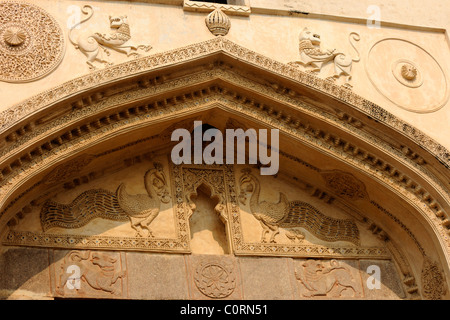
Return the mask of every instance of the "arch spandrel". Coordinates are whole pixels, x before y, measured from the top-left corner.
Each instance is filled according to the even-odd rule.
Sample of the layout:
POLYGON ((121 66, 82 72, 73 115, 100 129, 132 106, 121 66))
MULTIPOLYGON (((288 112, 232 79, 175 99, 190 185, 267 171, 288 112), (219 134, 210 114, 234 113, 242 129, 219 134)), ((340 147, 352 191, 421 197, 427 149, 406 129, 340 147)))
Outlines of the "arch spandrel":
MULTIPOLYGON (((331 211, 334 220, 355 219, 362 242, 335 240, 314 233, 319 231, 298 226, 299 230, 290 230, 285 224, 274 238, 281 242, 271 246, 258 240, 262 225, 251 216, 251 209, 237 199, 242 168, 223 166, 215 170, 236 189, 222 200, 227 233, 235 255, 258 256, 274 255, 298 259, 338 259, 337 263, 328 261, 324 267, 339 269, 339 263, 348 263, 354 270, 372 259, 393 262, 387 267, 397 270, 406 297, 425 297, 420 289, 423 270, 443 270, 448 277, 449 240, 447 233, 448 190, 445 186, 447 175, 445 149, 422 143, 426 137, 416 130, 413 135, 398 129, 406 125, 383 110, 348 91, 275 62, 258 63, 260 56, 223 39, 217 39, 196 46, 207 50, 194 53, 188 58, 179 56, 181 50, 168 55, 166 62, 158 64, 158 58, 150 56, 90 76, 105 76, 105 80, 94 85, 89 79, 79 87, 53 98, 24 112, 22 108, 5 119, 18 121, 3 124, 4 151, 1 156, 4 165, 0 224, 3 230, 3 246, 31 246, 66 249, 140 251, 189 253, 189 225, 178 220, 178 214, 169 211, 179 206, 177 186, 183 175, 183 169, 172 168, 167 156, 171 131, 180 127, 190 130, 193 120, 202 120, 220 128, 274 128, 280 130, 280 174, 273 183, 285 192, 289 201, 301 201, 309 203, 323 215, 331 211), (150 243, 138 235, 125 216, 117 192, 121 181, 130 179, 131 186, 124 189, 123 195, 146 195, 144 180, 146 170, 157 169, 152 161, 157 158, 164 168, 165 179, 151 178, 167 185, 171 198, 168 203, 161 202, 160 212, 173 217, 172 221, 144 220, 164 231, 150 243), (109 198, 110 207, 117 209, 118 220, 104 224, 101 214, 81 227, 60 229, 56 235, 38 230, 43 206, 50 199, 56 203, 70 204, 85 193, 73 207, 90 197, 88 190, 101 190, 103 185, 108 189, 101 199, 109 198), (232 208, 244 209, 242 215, 252 226, 246 230, 242 225, 242 235, 249 234, 249 240, 235 236, 240 232, 233 218, 232 208), (24 127, 33 122, 30 130, 12 140, 11 133, 20 127, 24 127), (105 238, 99 240, 96 226, 102 226, 105 238), (294 184, 294 192, 284 186, 294 184), (263 81, 255 79, 259 72, 263 81)), ((278 202, 276 195, 264 190, 267 201, 278 202)), ((296 268, 302 272, 300 263, 296 268)))

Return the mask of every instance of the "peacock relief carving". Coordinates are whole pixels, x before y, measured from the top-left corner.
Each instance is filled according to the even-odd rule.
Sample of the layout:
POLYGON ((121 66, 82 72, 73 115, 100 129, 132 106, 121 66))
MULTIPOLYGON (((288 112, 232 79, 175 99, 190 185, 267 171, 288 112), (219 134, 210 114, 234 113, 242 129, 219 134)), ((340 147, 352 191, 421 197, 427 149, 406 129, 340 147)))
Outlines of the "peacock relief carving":
POLYGON ((276 237, 280 232, 280 228, 287 230, 286 236, 292 240, 294 231, 297 234, 296 239, 303 239, 304 237, 298 228, 302 228, 322 240, 330 242, 339 241, 347 241, 359 245, 360 242, 359 231, 354 221, 347 219, 335 219, 324 215, 308 203, 300 201, 288 201, 287 196, 280 192, 279 201, 275 203, 260 200, 260 196, 261 188, 259 180, 253 175, 249 169, 244 169, 243 174, 239 180, 241 192, 239 196, 240 202, 246 205, 248 194, 250 194, 249 204, 251 212, 257 221, 259 221, 263 229, 261 237, 261 242, 269 242, 276 243, 276 237))
POLYGON ((153 168, 147 171, 144 177, 144 183, 147 194, 143 194, 131 195, 127 193, 125 183, 120 184, 115 193, 101 189, 89 190, 81 194, 70 204, 61 204, 50 200, 45 203, 42 208, 40 217, 42 227, 44 231, 54 227, 69 228, 78 228, 85 225, 95 218, 102 218, 117 221, 125 221, 130 220, 132 228, 136 231, 136 236, 143 237, 153 237, 150 225, 159 214, 161 203, 168 203, 170 199, 167 187, 167 182, 161 164, 155 163, 153 168))
POLYGON ((148 194, 129 195, 126 191, 126 189, 124 182, 119 186, 116 192, 119 205, 125 211, 129 218, 131 223, 131 227, 136 230, 138 236, 143 236, 144 229, 147 230, 149 236, 153 237, 153 234, 149 227, 152 222, 159 214, 161 202, 168 203, 170 199, 165 188, 167 184, 164 174, 161 168, 155 168, 146 172, 144 180, 146 189, 148 194))

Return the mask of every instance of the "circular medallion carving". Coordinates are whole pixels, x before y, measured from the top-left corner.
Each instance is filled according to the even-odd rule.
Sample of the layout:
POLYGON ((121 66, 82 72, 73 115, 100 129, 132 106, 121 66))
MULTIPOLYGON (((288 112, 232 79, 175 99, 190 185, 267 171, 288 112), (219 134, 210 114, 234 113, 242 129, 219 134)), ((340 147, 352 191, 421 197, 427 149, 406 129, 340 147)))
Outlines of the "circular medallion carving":
POLYGON ((388 38, 379 41, 374 44, 369 51, 366 61, 366 71, 370 80, 377 90, 385 97, 399 107, 411 111, 419 113, 426 113, 436 111, 445 105, 448 100, 449 94, 447 77, 444 71, 436 59, 428 52, 418 45, 406 40, 393 38, 388 38))
POLYGON ((62 30, 56 21, 47 13, 42 9, 32 4, 12 1, 0 2, 0 63, 2 67, 0 70, 0 81, 13 82, 26 82, 38 79, 46 75, 55 69, 59 64, 63 57, 65 44, 62 30))
POLYGON ((197 266, 194 278, 195 283, 200 292, 211 298, 223 298, 227 297, 233 293, 236 286, 236 282, 233 267, 220 262, 203 262, 197 266))

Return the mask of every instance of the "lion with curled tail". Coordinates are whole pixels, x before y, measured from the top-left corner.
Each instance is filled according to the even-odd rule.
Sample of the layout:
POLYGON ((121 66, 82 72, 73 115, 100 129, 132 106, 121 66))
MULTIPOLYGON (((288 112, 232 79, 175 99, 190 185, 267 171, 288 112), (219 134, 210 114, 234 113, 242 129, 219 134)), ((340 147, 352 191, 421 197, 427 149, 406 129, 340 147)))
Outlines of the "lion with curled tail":
POLYGON ((337 52, 336 49, 323 51, 321 48, 321 42, 320 35, 312 33, 308 28, 304 28, 299 37, 299 41, 300 61, 291 62, 290 65, 296 66, 301 65, 305 67, 305 68, 310 67, 309 72, 318 73, 324 65, 332 61, 334 65, 334 74, 328 77, 327 80, 334 81, 343 75, 345 78, 345 82, 344 86, 348 88, 352 87, 349 82, 351 78, 352 63, 360 61, 359 53, 351 40, 358 41, 360 40, 360 36, 354 32, 350 33, 349 38, 350 43, 359 56, 356 58, 352 58, 341 52, 337 52))
POLYGON ((120 269, 118 258, 113 255, 115 254, 101 252, 81 251, 76 250, 70 252, 61 265, 61 273, 59 278, 59 282, 56 289, 59 294, 64 295, 64 287, 74 279, 73 269, 69 267, 77 266, 79 269, 79 274, 76 275, 83 285, 74 288, 79 293, 85 292, 85 287, 88 286, 95 290, 108 292, 113 295, 118 294, 121 289, 121 284, 115 285, 118 281, 126 276, 126 272, 117 269, 120 269))
POLYGON ((126 54, 127 57, 132 55, 136 57, 139 56, 138 50, 143 50, 147 52, 153 47, 146 45, 135 45, 130 42, 131 36, 130 27, 127 20, 127 16, 109 16, 110 28, 115 32, 108 34, 94 33, 88 36, 80 36, 75 42, 73 35, 73 30, 77 27, 91 18, 94 12, 92 7, 86 4, 81 11, 87 17, 72 27, 69 32, 69 39, 72 44, 84 54, 86 55, 87 59, 86 63, 88 64, 90 69, 95 69, 94 60, 107 65, 113 64, 104 57, 110 55, 110 51, 107 49, 112 49, 118 52, 126 54))
POLYGON ((299 270, 295 270, 296 277, 308 291, 302 295, 306 297, 323 296, 334 296, 339 297, 344 290, 350 290, 354 297, 359 295, 358 287, 351 274, 349 269, 334 259, 330 261, 328 268, 321 260, 308 260, 304 262, 299 270))

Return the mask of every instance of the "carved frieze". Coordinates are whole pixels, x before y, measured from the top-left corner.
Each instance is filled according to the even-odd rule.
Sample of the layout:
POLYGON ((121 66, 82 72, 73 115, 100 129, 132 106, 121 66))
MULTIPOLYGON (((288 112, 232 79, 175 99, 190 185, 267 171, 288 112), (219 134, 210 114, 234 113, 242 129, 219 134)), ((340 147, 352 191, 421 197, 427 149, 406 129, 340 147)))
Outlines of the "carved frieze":
POLYGON ((42 9, 30 3, 11 1, 0 2, 0 81, 13 82, 24 82, 33 81, 45 76, 56 68, 62 60, 65 49, 65 42, 63 33, 59 25, 54 18, 42 9))
MULTIPOLYGON (((283 203, 285 216, 280 220, 273 217, 271 212, 266 213, 266 219, 259 217, 250 221, 244 220, 247 227, 253 228, 264 224, 262 241, 244 240, 242 213, 239 207, 239 195, 235 179, 235 168, 231 165, 175 165, 171 164, 172 179, 168 180, 163 173, 163 168, 157 165, 145 175, 145 183, 148 194, 129 195, 125 188, 126 184, 122 182, 115 192, 98 189, 90 189, 78 196, 68 205, 52 201, 44 202, 40 214, 40 218, 44 233, 21 230, 20 226, 9 231, 4 241, 5 245, 26 245, 62 248, 85 249, 89 248, 170 252, 185 252, 190 250, 190 235, 189 220, 196 207, 195 203, 191 198, 202 184, 210 189, 212 198, 216 199, 215 212, 224 224, 230 250, 238 255, 305 256, 318 257, 385 258, 389 256, 388 250, 382 246, 361 246, 358 226, 350 219, 337 219, 326 216, 310 205, 299 201, 283 203), (176 238, 162 238, 152 233, 162 234, 163 230, 150 229, 155 218, 159 216, 159 205, 148 205, 152 200, 161 203, 168 199, 168 189, 173 189, 172 206, 176 238), (81 228, 88 227, 95 217, 97 226, 104 221, 114 221, 115 225, 123 230, 121 235, 99 234, 84 234, 78 230, 91 230, 81 228), (304 241, 306 230, 324 242, 318 243, 304 241), (350 245, 332 244, 337 241, 347 241, 350 245), (275 238, 281 229, 285 237, 275 238), (135 231, 134 237, 130 235, 135 231)), ((240 188, 250 185, 253 193, 259 180, 254 177, 249 184, 241 179, 242 184, 240 188)))

